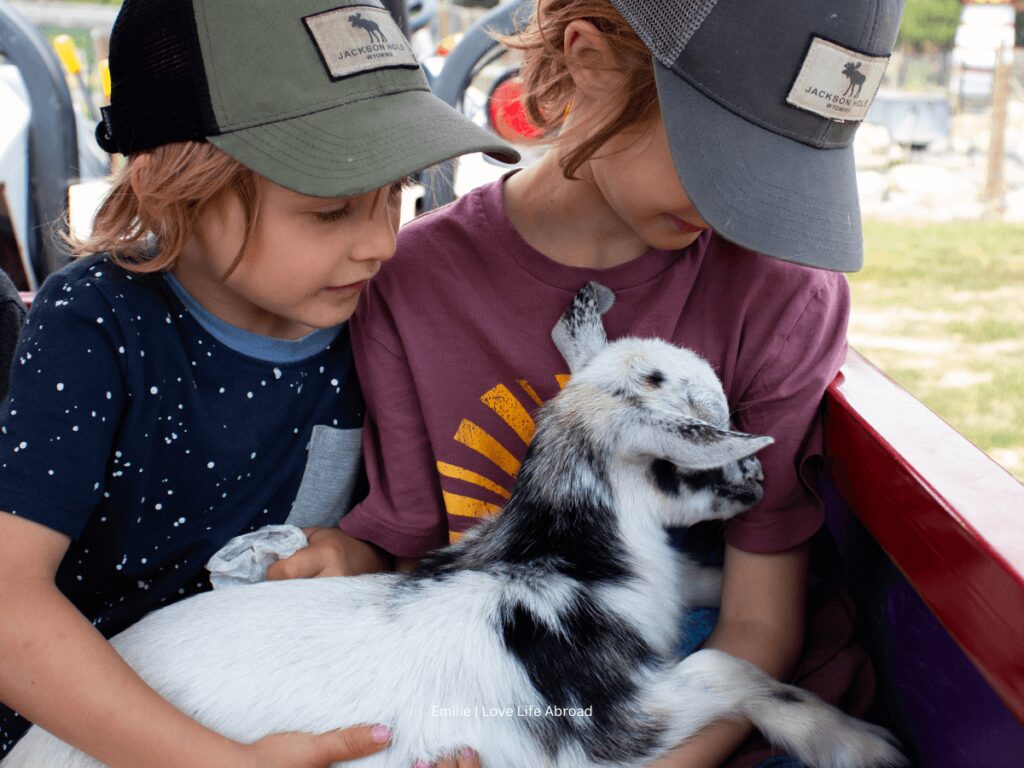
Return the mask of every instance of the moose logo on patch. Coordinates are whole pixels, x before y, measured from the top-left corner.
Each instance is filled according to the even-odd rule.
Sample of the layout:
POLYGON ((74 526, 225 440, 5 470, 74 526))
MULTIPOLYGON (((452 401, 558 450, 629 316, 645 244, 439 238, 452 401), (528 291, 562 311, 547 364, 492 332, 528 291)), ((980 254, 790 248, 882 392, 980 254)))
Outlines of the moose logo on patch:
POLYGON ((843 96, 848 96, 855 99, 859 97, 863 85, 866 79, 865 75, 859 71, 861 66, 861 62, 848 62, 844 67, 842 72, 849 82, 849 87, 844 91, 843 96))
POLYGON ((396 67, 415 68, 419 65, 408 42, 388 11, 378 5, 350 5, 308 16, 303 19, 332 81, 369 71, 396 67))
POLYGON ((788 104, 836 121, 860 121, 865 118, 883 77, 888 60, 887 56, 871 56, 848 49, 816 36, 812 42, 795 82, 786 99, 788 104))
POLYGON ((375 22, 369 19, 363 18, 361 13, 356 12, 349 16, 348 20, 353 27, 364 29, 369 36, 369 42, 372 43, 378 41, 384 43, 388 41, 381 31, 379 25, 375 22))

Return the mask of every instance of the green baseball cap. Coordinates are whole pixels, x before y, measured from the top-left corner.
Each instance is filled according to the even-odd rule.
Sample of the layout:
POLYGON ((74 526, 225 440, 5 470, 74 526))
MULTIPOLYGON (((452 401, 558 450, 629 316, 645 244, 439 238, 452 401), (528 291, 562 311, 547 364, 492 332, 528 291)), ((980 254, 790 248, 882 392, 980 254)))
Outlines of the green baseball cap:
POLYGON ((376 0, 126 0, 112 31, 110 57, 112 85, 111 103, 97 129, 97 139, 105 150, 131 154, 172 142, 205 139, 252 170, 282 186, 304 194, 328 197, 352 195, 375 189, 424 168, 470 152, 483 152, 503 162, 517 162, 517 151, 434 96, 405 36, 384 6, 376 0))

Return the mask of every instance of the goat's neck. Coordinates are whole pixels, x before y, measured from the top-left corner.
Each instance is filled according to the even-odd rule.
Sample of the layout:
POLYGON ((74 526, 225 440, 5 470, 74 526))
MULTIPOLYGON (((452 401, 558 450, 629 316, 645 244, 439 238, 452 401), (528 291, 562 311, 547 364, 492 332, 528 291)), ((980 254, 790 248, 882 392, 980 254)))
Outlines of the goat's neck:
POLYGON ((652 497, 652 489, 644 483, 637 483, 637 471, 635 466, 614 466, 609 469, 609 475, 614 492, 614 507, 618 517, 621 540, 631 559, 636 565, 636 578, 646 583, 646 588, 674 595, 678 592, 680 572, 678 551, 671 545, 669 535, 654 512, 661 500, 652 497))
POLYGON ((471 542, 474 559, 518 565, 528 563, 590 584, 611 583, 624 587, 640 582, 653 582, 668 586, 676 582, 675 559, 663 529, 653 523, 646 525, 641 521, 651 519, 630 514, 631 520, 623 519, 623 510, 618 508, 609 479, 608 468, 589 444, 578 439, 548 440, 534 438, 508 501, 499 517, 490 524, 485 535, 471 542))

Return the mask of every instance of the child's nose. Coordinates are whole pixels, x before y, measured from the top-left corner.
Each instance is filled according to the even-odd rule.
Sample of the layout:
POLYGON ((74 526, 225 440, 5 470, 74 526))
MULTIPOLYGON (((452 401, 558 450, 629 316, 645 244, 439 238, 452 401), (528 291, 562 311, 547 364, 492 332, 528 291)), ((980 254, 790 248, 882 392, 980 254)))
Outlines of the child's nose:
POLYGON ((352 253, 353 260, 362 261, 386 261, 394 255, 396 247, 396 227, 387 216, 374 216, 362 227, 352 253))

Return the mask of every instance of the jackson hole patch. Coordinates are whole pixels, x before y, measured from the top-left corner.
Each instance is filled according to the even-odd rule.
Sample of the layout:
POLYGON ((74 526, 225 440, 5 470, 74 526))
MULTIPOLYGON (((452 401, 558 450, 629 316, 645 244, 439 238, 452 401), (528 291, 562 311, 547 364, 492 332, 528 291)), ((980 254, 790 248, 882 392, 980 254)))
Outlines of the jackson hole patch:
POLYGON ((350 5, 308 16, 303 19, 321 58, 332 80, 337 80, 367 71, 398 67, 417 69, 419 65, 407 40, 388 11, 376 5, 350 5))
POLYGON ((889 58, 885 56, 872 56, 853 51, 815 36, 795 82, 787 97, 788 104, 838 122, 861 121, 865 118, 882 80, 889 58))

